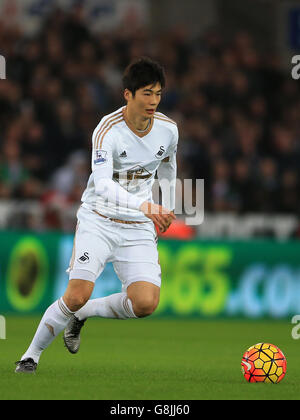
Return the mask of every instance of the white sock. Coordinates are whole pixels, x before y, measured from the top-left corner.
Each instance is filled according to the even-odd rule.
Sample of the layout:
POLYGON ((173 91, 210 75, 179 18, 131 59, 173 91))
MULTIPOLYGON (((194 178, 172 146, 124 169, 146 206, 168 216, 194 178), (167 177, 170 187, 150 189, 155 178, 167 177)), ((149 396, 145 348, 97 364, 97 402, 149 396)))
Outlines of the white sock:
POLYGON ((112 295, 100 298, 89 300, 81 309, 76 312, 75 316, 80 320, 82 320, 91 317, 116 318, 123 319, 134 318, 138 318, 134 313, 131 300, 128 298, 127 293, 117 293, 112 295))
POLYGON ((28 358, 32 358, 37 364, 43 350, 47 348, 58 334, 63 330, 64 330, 71 316, 75 312, 71 312, 65 304, 62 298, 56 301, 47 309, 42 318, 32 341, 29 347, 26 352, 22 357, 21 360, 28 358))

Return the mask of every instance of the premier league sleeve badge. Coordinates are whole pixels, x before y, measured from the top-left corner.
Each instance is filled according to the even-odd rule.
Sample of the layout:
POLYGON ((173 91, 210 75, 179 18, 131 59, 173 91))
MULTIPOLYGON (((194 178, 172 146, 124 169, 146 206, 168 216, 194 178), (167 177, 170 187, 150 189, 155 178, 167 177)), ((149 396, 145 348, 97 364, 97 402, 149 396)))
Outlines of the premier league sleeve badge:
POLYGON ((94 164, 99 164, 103 163, 107 161, 107 152, 102 150, 95 150, 95 153, 94 164))

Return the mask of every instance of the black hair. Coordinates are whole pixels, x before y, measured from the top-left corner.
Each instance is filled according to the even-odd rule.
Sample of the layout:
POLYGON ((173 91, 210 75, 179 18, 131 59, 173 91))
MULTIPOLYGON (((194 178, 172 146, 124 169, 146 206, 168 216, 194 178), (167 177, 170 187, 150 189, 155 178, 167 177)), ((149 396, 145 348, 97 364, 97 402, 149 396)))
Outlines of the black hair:
POLYGON ((165 86, 165 75, 163 67, 157 62, 147 57, 140 57, 140 58, 133 60, 126 68, 123 75, 123 85, 124 89, 128 89, 134 96, 136 91, 137 90, 145 86, 159 83, 163 89, 165 86))

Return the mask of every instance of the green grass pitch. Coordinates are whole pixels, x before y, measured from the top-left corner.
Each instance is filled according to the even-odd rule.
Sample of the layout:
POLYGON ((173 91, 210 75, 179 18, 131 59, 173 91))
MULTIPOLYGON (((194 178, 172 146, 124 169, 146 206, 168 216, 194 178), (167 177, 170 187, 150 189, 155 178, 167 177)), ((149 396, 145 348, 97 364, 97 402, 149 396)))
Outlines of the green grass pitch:
POLYGON ((0 340, 0 399, 33 399, 130 400, 192 400, 215 399, 299 399, 300 357, 300 340, 293 340, 291 335, 292 325, 289 320, 284 321, 208 320, 171 320, 152 318, 124 321, 119 320, 89 319, 82 331, 81 349, 77 355, 70 355, 64 347, 61 334, 42 355, 36 375, 23 375, 14 373, 14 363, 23 354, 32 338, 39 321, 40 317, 7 317, 6 331, 6 340, 0 340), (248 384, 243 377, 240 366, 243 352, 252 345, 263 341, 273 343, 281 348, 287 358, 287 375, 280 384, 248 384))

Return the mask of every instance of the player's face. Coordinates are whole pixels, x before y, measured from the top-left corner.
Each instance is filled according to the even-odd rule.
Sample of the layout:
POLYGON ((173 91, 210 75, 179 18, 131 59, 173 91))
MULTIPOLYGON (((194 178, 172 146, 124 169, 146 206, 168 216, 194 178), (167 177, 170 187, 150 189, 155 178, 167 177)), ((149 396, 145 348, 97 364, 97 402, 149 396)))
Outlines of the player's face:
POLYGON ((157 83, 153 85, 148 85, 137 90, 134 97, 130 91, 125 92, 125 98, 127 99, 128 105, 133 111, 141 117, 148 118, 153 116, 160 102, 162 89, 160 84, 157 83))

